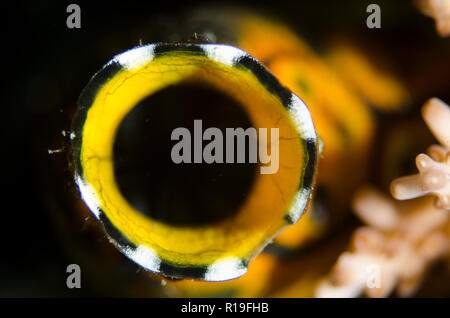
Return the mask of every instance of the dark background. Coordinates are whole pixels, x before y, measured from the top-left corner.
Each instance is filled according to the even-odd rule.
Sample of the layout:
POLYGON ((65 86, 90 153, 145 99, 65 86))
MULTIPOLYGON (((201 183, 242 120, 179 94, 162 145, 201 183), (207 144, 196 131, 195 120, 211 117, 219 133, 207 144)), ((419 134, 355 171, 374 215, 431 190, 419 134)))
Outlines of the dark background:
MULTIPOLYGON (((176 14, 193 9, 199 2, 182 1, 106 2, 64 1, 25 1, 21 4, 10 6, 2 12, 2 50, 4 54, 2 66, 2 140, 2 191, 0 273, 0 297, 31 296, 75 296, 96 294, 89 287, 78 290, 68 290, 65 285, 67 264, 77 263, 77 257, 68 252, 59 234, 62 229, 55 229, 54 215, 65 202, 64 192, 74 192, 69 183, 63 178, 56 182, 51 170, 63 168, 65 152, 49 156, 47 150, 64 148, 67 142, 60 130, 68 130, 78 96, 92 75, 113 56, 138 44, 164 40, 164 35, 158 35, 158 30, 146 27, 156 21, 176 23, 176 14), (66 24, 66 6, 72 2, 81 6, 81 29, 67 29, 66 24)), ((296 28, 320 53, 323 41, 335 32, 349 33, 372 45, 388 50, 401 76, 411 78, 412 61, 410 56, 441 41, 434 31, 434 21, 415 10, 408 1, 245 1, 237 2, 253 10, 268 12, 296 28), (367 15, 365 9, 369 3, 379 3, 382 8, 382 30, 368 30, 365 24, 367 15)), ((449 74, 448 63, 435 74, 441 77, 433 93, 444 99, 449 97, 448 82, 443 86, 443 77, 449 74)), ((413 100, 413 106, 418 106, 428 97, 428 93, 418 91, 413 100)))

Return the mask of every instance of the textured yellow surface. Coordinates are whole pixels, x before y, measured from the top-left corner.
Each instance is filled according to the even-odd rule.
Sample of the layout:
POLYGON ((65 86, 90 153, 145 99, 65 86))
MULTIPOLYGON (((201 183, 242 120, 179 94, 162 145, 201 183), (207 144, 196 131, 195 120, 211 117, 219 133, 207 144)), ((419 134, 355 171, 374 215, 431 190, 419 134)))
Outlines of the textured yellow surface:
POLYGON ((114 226, 132 242, 137 245, 143 245, 154 250, 159 257, 174 264, 204 266, 226 257, 250 258, 272 237, 286 224, 284 217, 301 182, 303 151, 301 141, 287 112, 278 98, 267 91, 250 71, 217 63, 201 55, 191 52, 172 52, 163 55, 135 70, 122 70, 111 79, 101 88, 88 112, 84 127, 81 160, 86 181, 95 189, 102 208, 114 226), (194 228, 188 227, 173 227, 151 219, 139 213, 127 202, 118 189, 114 176, 112 152, 116 130, 122 119, 140 100, 162 88, 182 81, 206 82, 238 100, 246 107, 255 128, 262 127, 267 128, 278 127, 280 138, 279 147, 280 169, 274 175, 258 175, 252 192, 235 217, 207 227, 194 228))

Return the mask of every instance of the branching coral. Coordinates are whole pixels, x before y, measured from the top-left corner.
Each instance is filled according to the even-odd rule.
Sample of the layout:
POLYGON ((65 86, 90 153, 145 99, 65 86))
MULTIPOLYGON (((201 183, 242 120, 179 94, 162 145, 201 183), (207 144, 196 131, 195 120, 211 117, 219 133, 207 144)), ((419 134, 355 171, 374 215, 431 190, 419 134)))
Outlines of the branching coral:
POLYGON ((428 16, 432 17, 435 21, 436 25, 436 29, 440 36, 445 37, 450 35, 450 0, 417 0, 416 4, 421 12, 428 16))
POLYGON ((448 213, 436 208, 430 198, 423 198, 405 202, 397 202, 383 195, 374 189, 366 188, 358 192, 354 201, 354 208, 356 213, 367 225, 356 230, 353 237, 350 251, 342 254, 339 258, 328 280, 321 283, 316 291, 317 297, 357 297, 363 292, 370 297, 387 297, 397 286, 397 291, 400 296, 408 296, 414 293, 419 285, 430 263, 450 253, 450 225, 448 213))
POLYGON ((316 292, 317 297, 356 297, 363 293, 370 297, 387 297, 395 288, 400 296, 411 296, 417 289, 431 264, 438 259, 450 256, 450 215, 445 211, 449 209, 450 181, 449 159, 450 131, 450 108, 440 100, 433 98, 426 103, 422 110, 423 118, 441 144, 430 147, 428 154, 419 154, 416 161, 420 174, 396 179, 392 184, 393 196, 398 199, 407 199, 424 196, 413 200, 405 201, 396 201, 371 188, 364 188, 357 192, 353 204, 354 212, 367 225, 356 230, 352 239, 350 250, 341 254, 329 277, 318 285, 316 292), (434 200, 428 194, 435 196, 438 200, 434 200))
POLYGON ((430 194, 436 197, 436 207, 443 209, 450 210, 450 109, 448 105, 436 98, 432 98, 424 106, 422 110, 423 118, 441 145, 434 145, 430 147, 427 154, 419 154, 416 158, 416 163, 419 173, 414 175, 399 178, 393 181, 391 185, 391 192, 394 198, 401 200, 414 198, 420 196, 430 194))

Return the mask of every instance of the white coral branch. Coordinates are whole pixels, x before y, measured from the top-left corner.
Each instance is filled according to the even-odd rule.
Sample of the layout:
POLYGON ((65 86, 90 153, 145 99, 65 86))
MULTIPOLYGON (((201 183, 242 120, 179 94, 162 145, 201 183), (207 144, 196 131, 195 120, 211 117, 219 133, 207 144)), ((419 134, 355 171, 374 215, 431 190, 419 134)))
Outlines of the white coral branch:
POLYGON ((426 103, 422 109, 422 114, 425 121, 434 135, 442 146, 434 145, 430 147, 427 154, 419 154, 416 158, 416 165, 419 171, 418 174, 402 177, 393 181, 391 185, 391 192, 393 197, 399 200, 404 200, 426 195, 433 195, 436 199, 436 206, 441 209, 450 210, 450 107, 440 100, 436 98, 432 98, 426 103))
POLYGON ((426 123, 441 145, 433 145, 427 150, 428 154, 419 154, 416 158, 416 164, 419 173, 394 180, 391 185, 391 192, 394 198, 401 200, 417 198, 409 201, 395 201, 370 188, 361 189, 356 195, 353 202, 354 212, 367 226, 357 229, 354 234, 350 251, 342 253, 329 276, 319 284, 316 290, 316 297, 356 297, 363 293, 370 297, 387 297, 395 288, 400 296, 410 296, 416 291, 431 264, 438 259, 450 256, 450 215, 444 211, 450 209, 450 107, 437 98, 431 98, 422 109, 422 115, 426 123), (431 197, 435 197, 434 203, 431 197))
POLYGON ((400 296, 408 296, 416 291, 429 267, 435 260, 445 257, 450 254, 450 228, 449 214, 435 207, 430 198, 423 198, 407 202, 397 202, 385 196, 372 188, 366 188, 359 191, 354 200, 354 211, 367 225, 356 230, 352 239, 350 251, 341 254, 329 277, 319 284, 316 290, 316 297, 356 297, 363 293, 370 297, 385 297, 390 295, 395 288, 400 296))
POLYGON ((435 21, 437 31, 440 36, 445 37, 450 35, 450 0, 416 0, 416 4, 421 12, 426 15, 433 18, 435 21))

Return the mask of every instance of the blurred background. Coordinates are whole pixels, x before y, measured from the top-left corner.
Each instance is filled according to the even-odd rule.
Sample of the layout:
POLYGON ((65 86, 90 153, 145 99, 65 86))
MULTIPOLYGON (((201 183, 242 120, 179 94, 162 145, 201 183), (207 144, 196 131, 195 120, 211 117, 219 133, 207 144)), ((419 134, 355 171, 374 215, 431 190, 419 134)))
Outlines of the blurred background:
MULTIPOLYGON (((166 288, 160 280, 141 271, 112 247, 77 197, 77 191, 73 185, 67 159, 68 142, 62 131, 69 131, 78 96, 92 75, 113 56, 137 45, 159 41, 178 40, 189 35, 190 29, 182 29, 191 13, 206 5, 211 6, 211 1, 171 1, 77 2, 81 8, 81 29, 67 29, 66 24, 68 1, 25 1, 2 15, 4 73, 2 84, 3 112, 6 116, 2 126, 4 145, 2 150, 3 172, 3 198, 0 265, 0 297, 155 296, 182 296, 177 286, 166 288), (82 266, 82 289, 66 288, 66 266, 72 262, 82 266), (50 155, 48 150, 62 150, 50 155)), ((411 1, 282 1, 237 1, 232 4, 249 12, 281 21, 306 42, 320 58, 330 57, 334 44, 352 43, 364 57, 392 73, 408 96, 388 110, 372 105, 370 111, 376 122, 375 136, 370 144, 373 148, 364 180, 387 192, 391 179, 415 172, 414 156, 435 141, 420 118, 420 107, 429 97, 436 96, 450 102, 450 39, 441 37, 436 33, 434 20, 421 13, 411 1), (381 29, 368 29, 366 25, 367 7, 372 2, 381 6, 381 29), (397 156, 395 150, 402 148, 402 154, 397 156)), ((329 268, 348 243, 352 231, 361 222, 349 213, 321 239, 296 252, 302 258, 317 259, 314 255, 324 253, 328 255, 325 267, 329 268), (338 244, 328 252, 330 239, 338 244)), ((416 295, 428 297, 450 297, 450 276, 445 264, 437 264, 430 275, 416 295)), ((287 293, 280 292, 289 287, 289 276, 272 281, 270 292, 259 294, 264 297, 276 295, 298 297, 306 294, 292 289, 287 293)), ((206 290, 199 295, 230 295, 206 290)), ((277 269, 296 267, 290 264, 277 269)), ((366 97, 367 104, 375 104, 366 97)))

